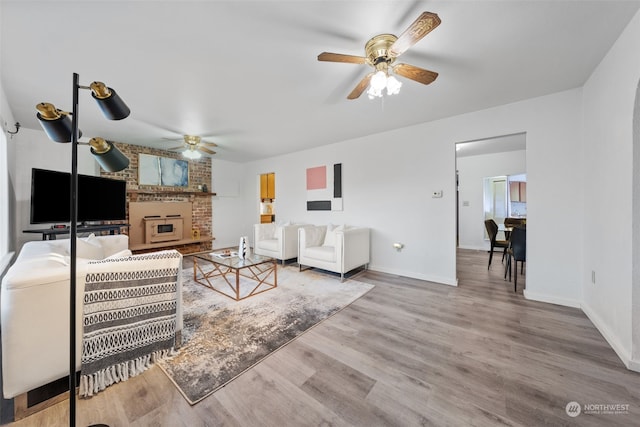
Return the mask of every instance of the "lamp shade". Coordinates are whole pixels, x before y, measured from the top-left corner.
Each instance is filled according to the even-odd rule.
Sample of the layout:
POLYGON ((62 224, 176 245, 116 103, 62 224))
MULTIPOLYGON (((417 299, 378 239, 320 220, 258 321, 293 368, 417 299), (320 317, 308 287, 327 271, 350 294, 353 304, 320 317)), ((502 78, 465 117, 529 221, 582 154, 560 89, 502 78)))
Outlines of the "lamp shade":
POLYGON ((100 138, 93 138, 90 142, 91 147, 90 150, 92 154, 103 169, 109 172, 118 172, 129 166, 129 159, 110 142, 100 138))
POLYGON ((93 92, 91 93, 93 98, 95 99, 104 116, 110 120, 120 120, 128 117, 130 113, 130 109, 112 88, 108 88, 109 95, 102 97, 93 92))
POLYGON ((37 117, 42 127, 49 138, 54 141, 62 143, 67 142, 71 142, 72 136, 72 126, 71 119, 67 116, 61 116, 56 119, 48 120, 41 117, 40 113, 37 113, 37 117))
MULTIPOLYGON (((72 129, 73 125, 68 113, 59 110, 52 104, 43 102, 36 105, 37 111, 38 109, 37 118, 43 129, 49 138, 54 141, 64 143, 72 141, 72 129)), ((78 139, 81 135, 81 132, 79 131, 78 139)))

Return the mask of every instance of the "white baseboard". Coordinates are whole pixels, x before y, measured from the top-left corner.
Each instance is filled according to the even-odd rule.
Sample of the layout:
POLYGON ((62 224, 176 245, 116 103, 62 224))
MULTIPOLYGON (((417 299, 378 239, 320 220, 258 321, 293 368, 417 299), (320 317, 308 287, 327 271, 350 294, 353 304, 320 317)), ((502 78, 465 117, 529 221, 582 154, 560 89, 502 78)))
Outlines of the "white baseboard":
POLYGON ((640 361, 634 360, 631 357, 631 353, 625 349, 623 345, 620 343, 615 334, 613 334, 606 324, 588 305, 583 303, 580 308, 603 336, 623 363, 627 369, 640 372, 640 361))
POLYGON ((526 288, 523 293, 526 299, 536 301, 548 303, 565 306, 577 308, 581 308, 581 302, 578 300, 564 298, 560 298, 555 296, 545 294, 541 294, 529 291, 526 288))
POLYGON ((471 250, 482 251, 486 251, 488 252, 490 248, 488 247, 481 247, 473 246, 459 245, 458 248, 460 249, 471 250))
POLYGON ((453 286, 457 286, 458 284, 457 278, 453 279, 446 278, 435 276, 426 275, 419 273, 400 270, 391 269, 370 264, 369 269, 373 271, 390 274, 406 277, 433 282, 446 285, 453 286))

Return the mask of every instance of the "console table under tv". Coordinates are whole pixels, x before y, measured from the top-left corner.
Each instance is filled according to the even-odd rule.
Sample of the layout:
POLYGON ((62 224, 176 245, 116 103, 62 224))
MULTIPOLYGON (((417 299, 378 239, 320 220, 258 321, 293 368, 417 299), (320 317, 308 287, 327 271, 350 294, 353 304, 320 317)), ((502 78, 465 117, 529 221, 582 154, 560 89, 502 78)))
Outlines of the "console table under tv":
MULTIPOLYGON (((124 227, 129 227, 130 224, 120 223, 118 224, 83 225, 77 225, 77 232, 79 233, 101 231, 108 231, 112 235, 120 232, 120 229, 124 227)), ((70 234, 70 227, 62 227, 60 228, 51 228, 41 229, 23 230, 24 233, 29 233, 42 234, 42 240, 56 240, 56 235, 66 234, 70 234)))

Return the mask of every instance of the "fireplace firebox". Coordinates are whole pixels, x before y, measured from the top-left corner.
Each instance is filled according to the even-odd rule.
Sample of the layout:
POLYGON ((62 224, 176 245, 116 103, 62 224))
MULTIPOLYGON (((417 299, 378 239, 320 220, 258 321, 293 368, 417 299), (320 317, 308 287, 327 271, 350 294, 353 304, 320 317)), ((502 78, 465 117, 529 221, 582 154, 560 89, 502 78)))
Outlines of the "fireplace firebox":
POLYGON ((183 217, 180 215, 153 215, 151 216, 146 216, 143 218, 145 225, 145 243, 149 244, 153 243, 175 241, 183 239, 183 217))

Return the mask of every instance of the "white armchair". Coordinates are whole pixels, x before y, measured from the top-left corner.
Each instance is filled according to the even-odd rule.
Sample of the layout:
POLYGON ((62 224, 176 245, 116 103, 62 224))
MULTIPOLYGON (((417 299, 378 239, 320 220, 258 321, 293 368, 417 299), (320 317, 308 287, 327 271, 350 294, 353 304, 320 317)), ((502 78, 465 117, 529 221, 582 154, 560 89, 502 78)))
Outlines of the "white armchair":
POLYGON ((313 267, 341 274, 341 280, 344 280, 344 274, 360 266, 366 266, 370 261, 370 228, 356 227, 307 226, 298 230, 298 261, 301 271, 304 266, 313 267))
POLYGON ((279 226, 274 223, 266 223, 264 224, 254 224, 254 253, 282 260, 283 264, 286 260, 298 257, 298 230, 304 224, 292 224, 279 226))

